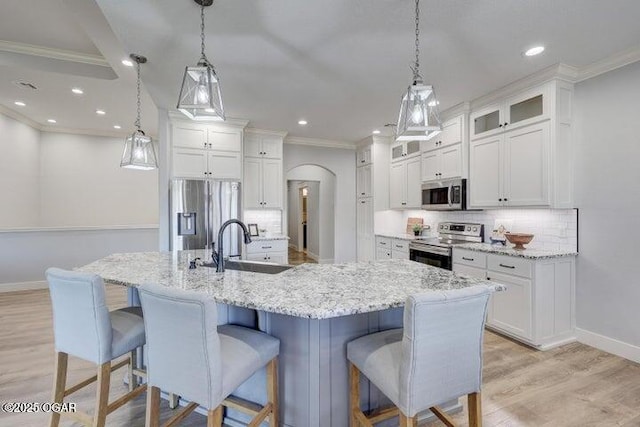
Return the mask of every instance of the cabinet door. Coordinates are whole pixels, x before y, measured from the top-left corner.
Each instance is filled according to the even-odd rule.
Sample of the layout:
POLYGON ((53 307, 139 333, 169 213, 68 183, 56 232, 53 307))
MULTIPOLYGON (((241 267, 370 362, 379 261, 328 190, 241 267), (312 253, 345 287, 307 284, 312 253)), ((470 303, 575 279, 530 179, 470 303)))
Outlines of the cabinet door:
POLYGON ((226 179, 233 179, 242 180, 242 168, 241 153, 237 153, 221 151, 210 151, 208 154, 208 169, 210 173, 209 178, 226 179))
POLYGON ((404 158, 405 154, 405 146, 403 142, 399 142, 394 144, 391 146, 391 160, 394 161, 399 160, 404 158))
POLYGON ((421 174, 423 182, 433 181, 439 179, 440 167, 440 154, 438 150, 422 153, 422 172, 421 174))
POLYGON ((279 264, 288 264, 288 254, 284 252, 272 252, 266 254, 267 260, 269 262, 279 264))
POLYGON ((501 134, 496 136, 470 142, 470 203, 471 207, 487 207, 502 206, 502 189, 502 142, 503 138, 501 134))
POLYGON ((487 274, 489 279, 495 282, 500 283, 506 286, 506 291, 496 292, 492 295, 492 308, 487 320, 487 324, 526 339, 532 339, 532 313, 531 280, 489 271, 487 274))
POLYGON ((173 147, 177 147, 201 149, 207 148, 207 131, 204 126, 198 127, 193 125, 176 123, 172 125, 172 143, 173 147))
POLYGON ((390 251, 390 250, 383 248, 377 248, 376 251, 376 259, 378 260, 387 259, 391 259, 392 255, 390 251))
POLYGON ((173 151, 173 177, 190 178, 204 178, 208 177, 207 171, 207 151, 200 149, 176 148, 173 151))
POLYGON ((247 253, 245 256, 245 260, 252 261, 266 262, 268 261, 266 253, 247 253))
POLYGON ((504 133, 505 142, 504 146, 505 159, 504 196, 509 206, 550 206, 549 173, 549 121, 543 123, 527 126, 504 133))
POLYGON ((374 216, 372 198, 362 198, 357 200, 357 237, 365 237, 369 238, 373 241, 374 236, 373 233, 373 216, 374 216))
POLYGON ((407 208, 421 208, 422 204, 421 189, 422 178, 421 157, 416 157, 406 161, 406 197, 405 199, 407 208))
POLYGON ((277 159, 282 159, 283 155, 283 142, 282 138, 277 136, 271 135, 265 135, 262 139, 262 150, 264 158, 277 159))
POLYGON ((488 136, 502 131, 504 119, 500 104, 495 104, 484 108, 476 112, 471 113, 470 118, 470 131, 471 139, 488 136))
POLYGON ((247 209, 258 208, 262 208, 263 197, 262 196, 262 183, 261 178, 262 160, 257 158, 250 158, 246 157, 244 161, 244 181, 242 190, 244 193, 244 207, 247 209))
POLYGON ((282 169, 283 167, 282 160, 264 159, 262 167, 263 205, 264 208, 274 209, 278 209, 282 208, 283 188, 282 169))
POLYGON ((517 127, 524 126, 544 120, 549 117, 550 113, 549 108, 549 99, 547 86, 542 86, 519 94, 506 100, 505 107, 505 123, 507 123, 506 130, 513 129, 517 127))
POLYGON ((244 153, 245 157, 262 157, 262 139, 260 135, 252 133, 245 133, 243 141, 244 149, 244 153))
POLYGON ((390 208, 402 208, 406 206, 406 162, 398 162, 391 165, 390 172, 390 191, 389 196, 390 208))
POLYGON ((392 254, 391 258, 394 259, 404 259, 408 260, 410 259, 409 252, 400 251, 396 250, 392 250, 392 254))
POLYGON ((478 279, 485 280, 486 278, 486 270, 482 268, 468 266, 466 265, 454 263, 452 269, 454 273, 470 276, 478 279))
POLYGON ((224 131, 216 129, 208 129, 208 139, 209 147, 214 150, 219 151, 241 152, 242 138, 240 131, 224 131))
POLYGON ((440 155, 440 179, 446 179, 460 177, 462 176, 462 157, 461 144, 458 144, 450 146, 438 150, 440 155))
POLYGON ((454 118, 443 123, 442 128, 442 132, 438 135, 431 139, 423 142, 422 151, 429 151, 462 142, 462 125, 463 115, 454 118))
POLYGON ((371 186, 372 178, 372 168, 371 164, 366 166, 358 167, 357 170, 357 179, 356 183, 357 189, 357 197, 372 197, 372 184, 371 186))
POLYGON ((363 166, 371 163, 372 159, 372 148, 371 144, 361 148, 357 150, 356 155, 356 166, 363 166))

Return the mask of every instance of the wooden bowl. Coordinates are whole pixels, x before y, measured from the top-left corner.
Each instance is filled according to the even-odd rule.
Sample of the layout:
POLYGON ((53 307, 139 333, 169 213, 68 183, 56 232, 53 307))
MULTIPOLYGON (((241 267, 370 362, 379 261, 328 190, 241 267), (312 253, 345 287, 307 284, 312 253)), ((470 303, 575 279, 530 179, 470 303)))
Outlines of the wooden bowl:
POLYGON ((525 249, 524 245, 529 243, 533 240, 534 236, 533 234, 519 233, 505 233, 506 239, 511 243, 515 245, 513 249, 519 250, 523 250, 525 249))

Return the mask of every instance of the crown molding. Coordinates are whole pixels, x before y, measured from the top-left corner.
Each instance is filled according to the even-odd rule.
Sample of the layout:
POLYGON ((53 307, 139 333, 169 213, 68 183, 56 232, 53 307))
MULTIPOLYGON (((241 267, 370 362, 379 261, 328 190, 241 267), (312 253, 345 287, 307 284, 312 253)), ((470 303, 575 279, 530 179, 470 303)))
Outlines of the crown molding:
POLYGON ((601 60, 590 64, 584 67, 578 68, 575 82, 580 82, 630 64, 636 62, 640 61, 640 46, 636 46, 617 53, 601 60))
POLYGON ((249 120, 233 118, 227 118, 223 121, 219 120, 192 120, 190 119, 180 112, 175 110, 167 111, 171 123, 179 122, 183 123, 196 124, 213 125, 217 126, 224 127, 238 128, 245 129, 249 122, 249 120))
POLYGON ((458 116, 462 114, 468 114, 471 109, 470 102, 466 101, 455 105, 445 110, 441 114, 441 118, 445 121, 453 117, 458 116))
POLYGON ((4 115, 19 122, 29 126, 37 130, 41 130, 41 125, 33 120, 25 116, 20 113, 13 110, 2 105, 0 105, 0 114, 4 115))
POLYGON ((86 64, 111 68, 106 59, 100 55, 85 54, 72 51, 45 47, 15 42, 0 40, 0 52, 7 52, 42 57, 59 60, 86 64))
POLYGON ((332 148, 355 150, 356 148, 356 144, 351 142, 345 141, 341 141, 322 139, 318 138, 298 137, 292 137, 294 136, 285 138, 284 143, 286 144, 299 145, 332 148))
POLYGON ((288 135, 288 131, 283 131, 269 130, 257 128, 248 127, 244 129, 245 132, 259 134, 277 136, 283 138, 284 138, 288 135))

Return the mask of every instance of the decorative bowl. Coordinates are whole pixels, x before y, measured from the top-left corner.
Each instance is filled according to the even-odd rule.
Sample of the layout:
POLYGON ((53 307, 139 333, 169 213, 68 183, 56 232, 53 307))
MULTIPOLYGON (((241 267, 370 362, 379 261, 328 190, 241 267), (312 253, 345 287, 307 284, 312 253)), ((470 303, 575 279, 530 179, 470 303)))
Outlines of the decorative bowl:
POLYGON ((519 233, 511 233, 507 232, 505 235, 506 239, 511 243, 515 245, 513 249, 519 250, 523 250, 525 249, 524 245, 529 243, 533 240, 534 236, 533 234, 519 233))

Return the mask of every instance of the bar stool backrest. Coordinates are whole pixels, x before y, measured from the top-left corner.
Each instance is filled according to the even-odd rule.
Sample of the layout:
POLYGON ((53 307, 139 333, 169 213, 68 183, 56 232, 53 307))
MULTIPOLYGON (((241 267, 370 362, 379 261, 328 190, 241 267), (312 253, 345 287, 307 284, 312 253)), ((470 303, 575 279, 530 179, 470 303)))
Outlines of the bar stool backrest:
POLYGON ((52 303, 55 346, 57 352, 63 352, 100 365, 111 360, 112 327, 108 308, 105 301, 105 293, 103 280, 97 275, 63 270, 58 268, 49 268, 46 273, 52 303))
POLYGON ((404 328, 402 346, 402 359, 400 369, 400 409, 408 416, 413 416, 417 413, 448 400, 471 393, 480 391, 482 379, 482 354, 483 334, 488 300, 491 290, 486 286, 476 286, 468 288, 413 295, 407 299, 404 312, 404 328))

